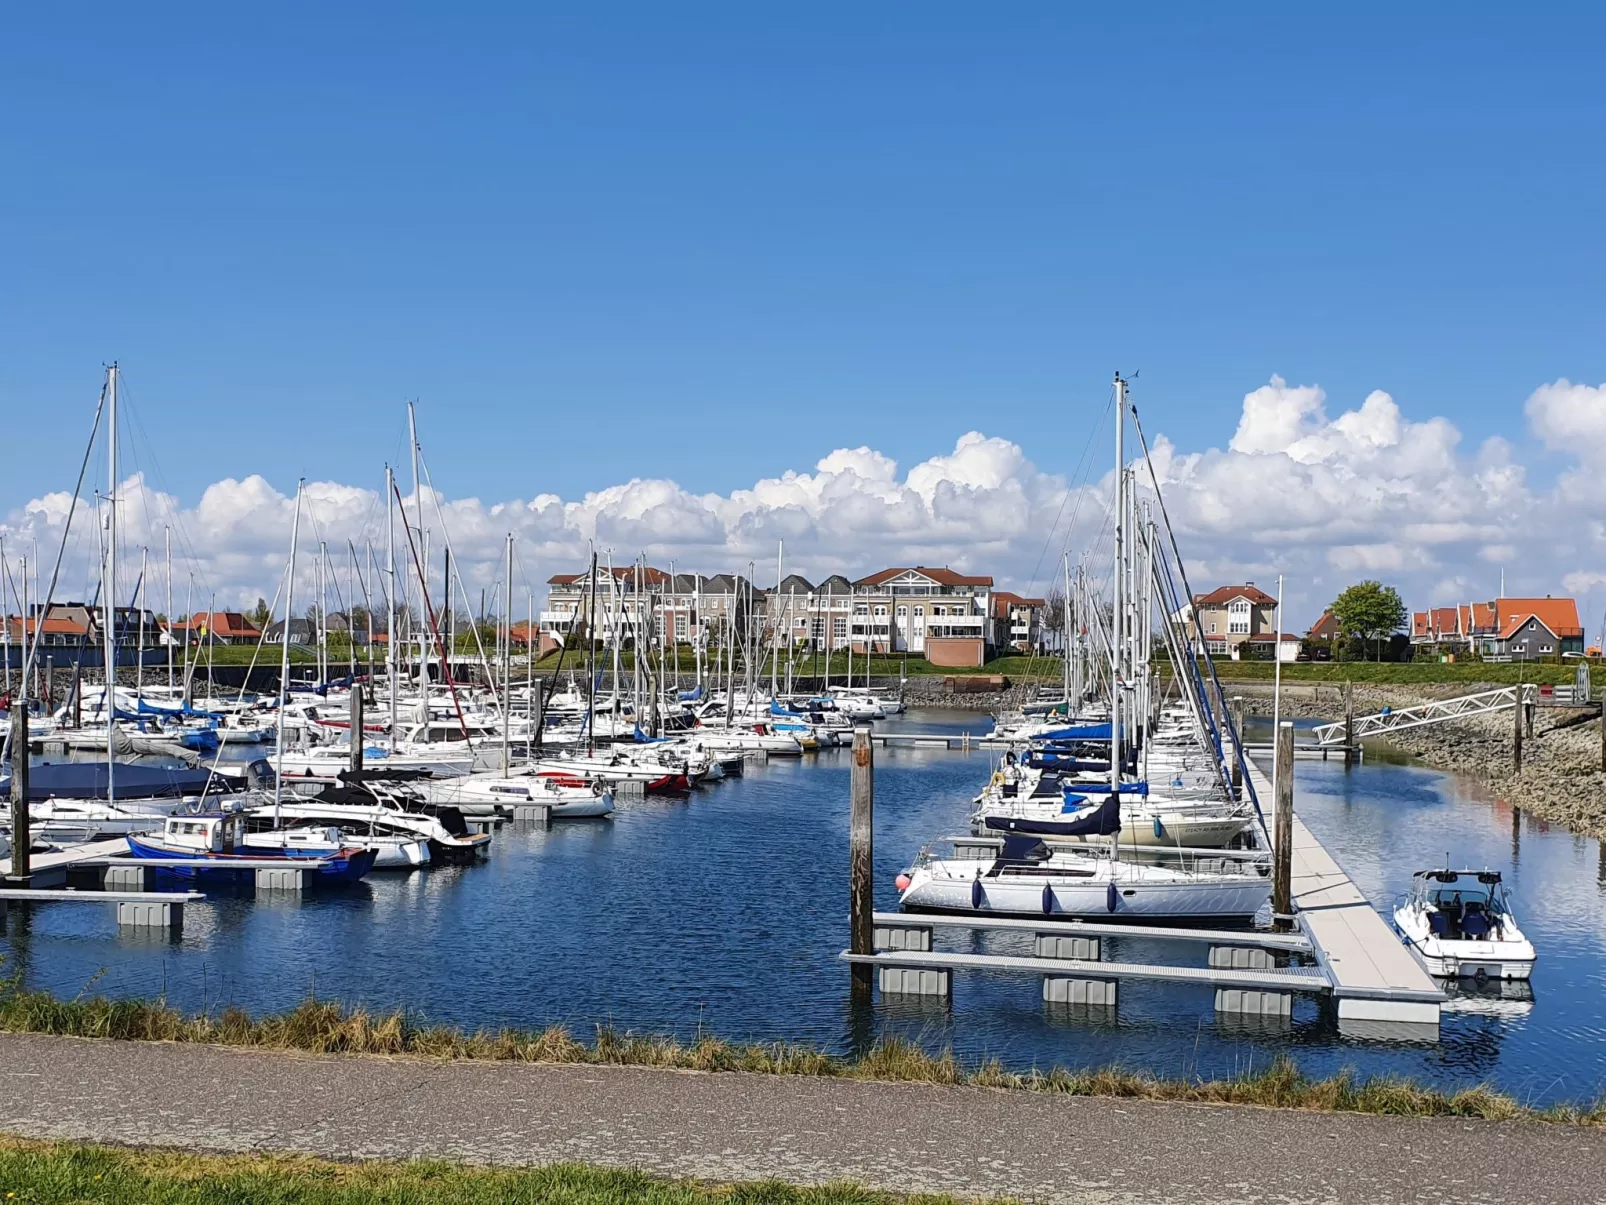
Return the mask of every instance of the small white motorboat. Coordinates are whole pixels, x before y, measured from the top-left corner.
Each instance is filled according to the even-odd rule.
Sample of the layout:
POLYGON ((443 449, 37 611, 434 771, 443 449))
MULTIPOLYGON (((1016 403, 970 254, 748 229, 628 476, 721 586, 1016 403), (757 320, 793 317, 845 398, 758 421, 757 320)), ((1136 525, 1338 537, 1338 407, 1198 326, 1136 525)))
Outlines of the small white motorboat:
POLYGON ((1411 892, 1404 903, 1394 911, 1394 924, 1403 941, 1417 954, 1432 975, 1445 978, 1528 980, 1537 956, 1534 948, 1515 922, 1499 871, 1439 869, 1420 871, 1413 875, 1411 892))

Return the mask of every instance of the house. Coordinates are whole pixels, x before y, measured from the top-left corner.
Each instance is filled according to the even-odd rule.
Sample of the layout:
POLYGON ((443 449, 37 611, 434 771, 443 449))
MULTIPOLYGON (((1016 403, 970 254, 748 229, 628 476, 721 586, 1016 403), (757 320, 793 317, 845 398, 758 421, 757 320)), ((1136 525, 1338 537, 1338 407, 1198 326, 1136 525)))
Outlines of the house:
POLYGON ((1499 627, 1495 636, 1481 641, 1486 655, 1506 656, 1514 660, 1531 660, 1568 653, 1583 654, 1584 634, 1574 599, 1547 597, 1543 598, 1521 598, 1497 599, 1494 604, 1499 627))
POLYGON ((1449 651, 1471 650, 1487 658, 1525 660, 1584 652, 1584 634, 1574 599, 1548 596, 1541 598, 1504 598, 1412 612, 1411 644, 1449 651))
POLYGON ((916 566, 884 569, 854 582, 850 639, 855 651, 921 653, 934 666, 979 666, 984 664, 992 635, 991 576, 962 575, 948 568, 916 566))
POLYGON ((1043 641, 1043 622, 1047 604, 1043 598, 1025 598, 1008 591, 997 591, 992 596, 992 603, 994 624, 990 642, 995 649, 1011 649, 1027 653, 1041 649, 1043 641))
POLYGON ((539 630, 559 645, 572 633, 583 632, 594 604, 596 638, 608 647, 616 637, 623 643, 633 643, 638 635, 656 644, 666 632, 674 643, 721 643, 732 620, 738 632, 746 622, 749 600, 755 598, 750 582, 738 575, 671 574, 655 567, 622 566, 613 569, 598 565, 593 603, 591 572, 552 575, 548 581, 548 604, 539 616, 539 630))
POLYGON ((240 612, 195 612, 188 620, 177 620, 172 625, 173 636, 180 643, 184 643, 187 634, 188 642, 194 644, 206 642, 230 645, 250 645, 259 643, 263 633, 240 612))
POLYGON ((1312 661, 1328 661, 1333 659, 1340 634, 1340 629, 1336 619, 1329 610, 1324 610, 1316 622, 1306 632, 1303 643, 1303 653, 1312 661))
POLYGON ((1235 659, 1241 657, 1240 646, 1252 636, 1269 634, 1275 630, 1276 599, 1255 586, 1252 581, 1240 585, 1223 586, 1204 594, 1195 595, 1184 615, 1190 639, 1202 641, 1212 656, 1228 655, 1235 659))

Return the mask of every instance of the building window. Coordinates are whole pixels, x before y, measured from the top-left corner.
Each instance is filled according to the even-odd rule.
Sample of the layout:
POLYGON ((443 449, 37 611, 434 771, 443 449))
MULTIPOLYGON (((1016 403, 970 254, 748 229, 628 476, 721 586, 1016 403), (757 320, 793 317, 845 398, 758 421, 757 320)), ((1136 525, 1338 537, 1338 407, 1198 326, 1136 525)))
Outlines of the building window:
POLYGON ((945 616, 947 613, 947 607, 940 605, 934 605, 932 609, 932 616, 945 616))
POLYGON ((885 617, 888 613, 886 605, 877 605, 874 609, 874 613, 876 617, 885 617))
POLYGON ((847 620, 841 616, 833 619, 833 635, 835 639, 840 640, 846 637, 847 633, 847 620))
POLYGON ((896 609, 896 613, 899 618, 907 617, 908 610, 907 606, 899 605, 896 609))
POLYGON ((925 609, 923 605, 917 605, 914 609, 914 614, 918 617, 924 615, 925 609))
POLYGON ((1249 632, 1249 623, 1247 619, 1233 619, 1229 621, 1229 634, 1243 634, 1247 635, 1249 632))
POLYGON ((868 608, 867 604, 861 603, 855 603, 852 613, 856 616, 863 616, 868 614, 868 608))

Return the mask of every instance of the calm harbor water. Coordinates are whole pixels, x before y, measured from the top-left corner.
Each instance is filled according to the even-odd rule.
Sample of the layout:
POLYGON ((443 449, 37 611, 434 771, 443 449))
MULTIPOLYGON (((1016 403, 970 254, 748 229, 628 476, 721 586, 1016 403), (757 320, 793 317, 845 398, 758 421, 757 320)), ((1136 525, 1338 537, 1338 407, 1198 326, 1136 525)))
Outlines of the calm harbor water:
MULTIPOLYGON (((14 909, 4 945, 8 968, 59 994, 165 995, 185 1010, 236 1003, 258 1012, 290 1007, 309 993, 466 1026, 567 1024, 582 1037, 601 1022, 642 1032, 804 1042, 846 1052, 893 1033, 975 1060, 994 1056, 1013 1067, 1122 1065, 1167 1074, 1222 1075, 1261 1066, 1286 1051, 1310 1074, 1397 1072, 1448 1086, 1486 1080, 1533 1102, 1594 1097, 1606 1084, 1606 940, 1606 855, 1597 843, 1526 818, 1446 774, 1378 760, 1346 773, 1339 763, 1298 763, 1298 810, 1379 908, 1388 911, 1415 869, 1450 861, 1506 870, 1520 920, 1541 952, 1531 1000, 1469 999, 1445 1015, 1438 1043, 1351 1041, 1313 999, 1297 999, 1292 1025, 1272 1029, 1216 1016, 1208 988, 1124 983, 1115 1017, 1043 1004, 1036 977, 958 973, 953 1002, 878 999, 860 1010, 848 1004, 848 969, 835 958, 846 943, 848 751, 841 750, 760 767, 683 799, 624 804, 610 823, 558 823, 548 831, 504 827, 486 865, 409 874, 379 874, 342 893, 283 903, 219 897, 188 910, 181 941, 119 934, 107 908, 14 909)), ((991 767, 987 751, 877 750, 876 855, 878 904, 895 906, 894 877, 926 840, 962 831, 970 799, 991 767)), ((1021 937, 938 934, 940 948, 1029 952, 1021 937)), ((981 732, 986 716, 934 711, 904 718, 907 726, 981 732)), ((1172 959, 1199 951, 1126 940, 1125 955, 1172 959)))

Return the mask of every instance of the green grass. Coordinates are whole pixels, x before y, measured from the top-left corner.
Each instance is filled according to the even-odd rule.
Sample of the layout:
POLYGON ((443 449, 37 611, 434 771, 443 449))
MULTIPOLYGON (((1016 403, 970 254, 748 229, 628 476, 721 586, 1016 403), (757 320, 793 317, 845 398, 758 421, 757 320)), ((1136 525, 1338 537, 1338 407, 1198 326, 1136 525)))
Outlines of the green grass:
POLYGON ((172 1150, 118 1148, 0 1138, 0 1200, 17 1205, 206 1205, 218 1202, 240 1205, 473 1205, 483 1202, 555 1205, 870 1205, 944 1201, 950 1198, 901 1196, 842 1185, 803 1189, 769 1181, 733 1186, 654 1177, 638 1171, 608 1170, 570 1163, 523 1169, 475 1167, 440 1161, 372 1161, 341 1163, 307 1157, 264 1155, 204 1155, 172 1150))
POLYGON ((1306 1078, 1289 1058, 1279 1058, 1260 1071, 1227 1079, 1165 1078, 1118 1068, 1011 1071, 995 1060, 966 1067, 949 1050, 934 1055, 903 1039, 886 1039, 855 1060, 788 1044, 737 1044, 709 1036, 690 1043, 599 1027, 592 1042, 580 1041, 561 1025, 534 1032, 508 1029, 466 1031, 422 1022, 402 1012, 379 1014, 312 999, 285 1013, 254 1018, 236 1007, 206 1015, 185 1015, 160 1001, 95 997, 63 1001, 43 992, 22 990, 13 979, 0 988, 0 1030, 102 1039, 211 1043, 268 1050, 595 1065, 639 1066, 712 1072, 741 1072, 984 1087, 1074 1095, 1360 1112, 1408 1116, 1447 1116, 1501 1120, 1521 1118, 1595 1125, 1606 1124, 1606 1102, 1533 1110, 1483 1084, 1449 1093, 1389 1075, 1360 1080, 1347 1071, 1319 1081, 1306 1078))
MULTIPOLYGON (((1462 662, 1450 663, 1424 662, 1311 662, 1284 664, 1282 676, 1284 682, 1341 684, 1347 679, 1356 683, 1381 684, 1487 683, 1497 685, 1523 683, 1569 685, 1575 681, 1575 664, 1462 662)), ((1216 672, 1222 680, 1272 682, 1275 665, 1269 661, 1223 661, 1216 661, 1216 672)))

